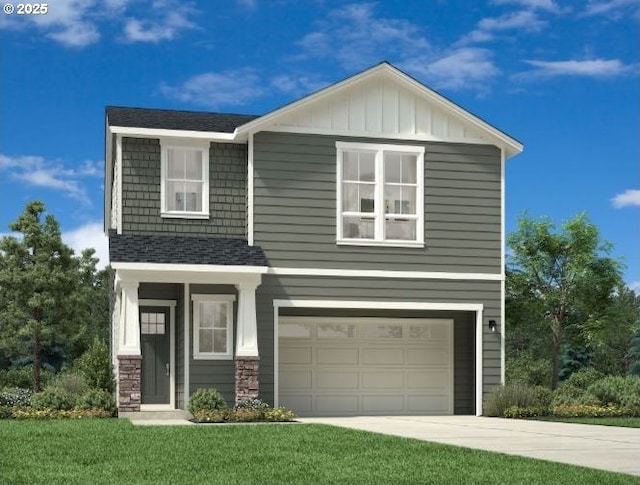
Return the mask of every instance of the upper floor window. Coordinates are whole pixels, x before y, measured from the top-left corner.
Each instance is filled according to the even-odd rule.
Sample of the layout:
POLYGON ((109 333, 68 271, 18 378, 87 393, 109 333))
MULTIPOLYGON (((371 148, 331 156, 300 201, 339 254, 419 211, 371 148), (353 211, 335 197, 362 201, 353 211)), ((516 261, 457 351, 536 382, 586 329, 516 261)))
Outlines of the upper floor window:
POLYGON ((400 145, 383 145, 356 143, 337 142, 337 243, 342 244, 406 246, 422 247, 424 242, 424 147, 400 145))
POLYGON ((163 144, 161 152, 161 216, 166 217, 205 218, 209 217, 208 147, 188 146, 176 146, 163 144))

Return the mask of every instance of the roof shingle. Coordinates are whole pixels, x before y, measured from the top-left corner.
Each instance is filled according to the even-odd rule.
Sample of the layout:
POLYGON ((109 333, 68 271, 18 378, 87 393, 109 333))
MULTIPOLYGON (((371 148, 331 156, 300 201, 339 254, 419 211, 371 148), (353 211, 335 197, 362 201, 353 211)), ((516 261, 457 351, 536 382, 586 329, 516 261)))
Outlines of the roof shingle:
POLYGON ((109 254, 111 262, 129 262, 173 264, 239 265, 244 266, 268 266, 268 262, 261 247, 257 246, 249 246, 246 240, 208 237, 117 234, 113 231, 109 232, 109 254))
POLYGON ((259 117, 255 115, 232 114, 220 113, 186 111, 153 109, 107 106, 106 115, 109 126, 132 127, 139 128, 162 129, 231 133, 239 126, 241 126, 259 117))

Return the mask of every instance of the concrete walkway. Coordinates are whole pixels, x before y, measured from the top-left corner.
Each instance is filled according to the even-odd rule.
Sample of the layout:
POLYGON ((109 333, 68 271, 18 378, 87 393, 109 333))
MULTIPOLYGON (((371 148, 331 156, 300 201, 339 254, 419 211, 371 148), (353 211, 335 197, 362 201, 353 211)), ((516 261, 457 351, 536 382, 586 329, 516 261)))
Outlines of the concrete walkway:
POLYGON ((377 417, 298 418, 305 423, 325 424, 459 446, 559 462, 640 476, 640 429, 563 423, 465 416, 387 416, 377 417))

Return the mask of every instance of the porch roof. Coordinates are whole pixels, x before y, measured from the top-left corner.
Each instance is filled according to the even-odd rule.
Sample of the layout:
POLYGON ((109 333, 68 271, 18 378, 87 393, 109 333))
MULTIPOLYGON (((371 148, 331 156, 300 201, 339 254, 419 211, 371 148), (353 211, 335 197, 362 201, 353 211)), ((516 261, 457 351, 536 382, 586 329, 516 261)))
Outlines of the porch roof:
POLYGON ((269 266, 268 261, 261 247, 248 245, 247 240, 198 236, 176 236, 120 234, 110 231, 109 236, 109 254, 111 263, 149 263, 172 264, 239 266, 269 266))

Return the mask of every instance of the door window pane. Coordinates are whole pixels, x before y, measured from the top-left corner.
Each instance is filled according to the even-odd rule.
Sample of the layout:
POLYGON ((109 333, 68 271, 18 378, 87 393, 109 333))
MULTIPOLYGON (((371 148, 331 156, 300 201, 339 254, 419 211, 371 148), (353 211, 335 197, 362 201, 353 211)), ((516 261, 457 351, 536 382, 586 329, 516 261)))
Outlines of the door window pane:
POLYGON ((403 329, 401 325, 388 325, 378 324, 376 325, 365 325, 362 327, 363 333, 365 338, 378 338, 382 339, 395 338, 402 338, 403 333, 403 329))
POLYGON ((284 323, 279 325, 279 336, 283 338, 311 338, 311 329, 310 325, 306 324, 284 323))
POLYGON ((351 339, 355 337, 355 326, 346 324, 318 324, 317 330, 318 338, 331 339, 351 339))

